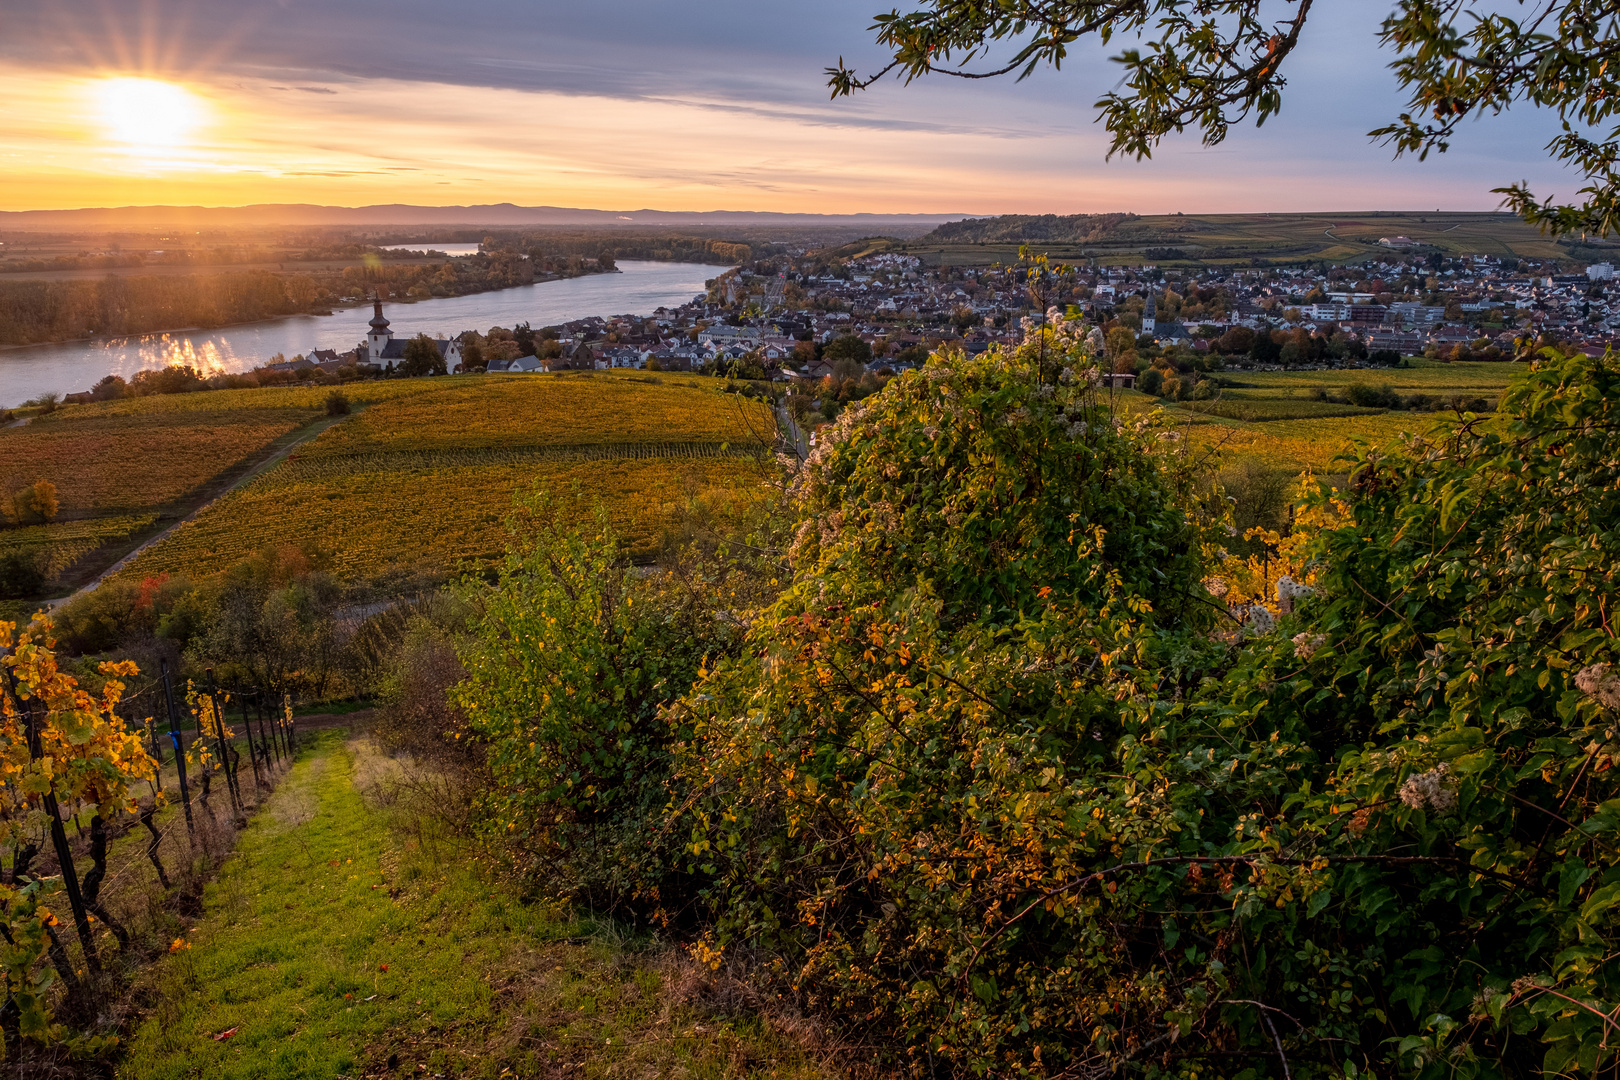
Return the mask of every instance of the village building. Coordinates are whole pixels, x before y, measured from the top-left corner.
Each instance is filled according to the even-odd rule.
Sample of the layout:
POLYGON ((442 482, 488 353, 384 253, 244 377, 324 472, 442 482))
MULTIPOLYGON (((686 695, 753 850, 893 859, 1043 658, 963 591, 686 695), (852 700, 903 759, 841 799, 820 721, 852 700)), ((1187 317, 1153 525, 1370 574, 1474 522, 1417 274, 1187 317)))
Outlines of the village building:
MULTIPOLYGON (((405 350, 412 337, 396 337, 391 328, 391 322, 383 315, 381 298, 374 298, 374 315, 368 324, 370 328, 365 345, 369 362, 380 366, 401 361, 405 358, 405 350)), ((462 359, 459 340, 453 339, 431 339, 444 361, 446 371, 455 371, 460 368, 462 359)))

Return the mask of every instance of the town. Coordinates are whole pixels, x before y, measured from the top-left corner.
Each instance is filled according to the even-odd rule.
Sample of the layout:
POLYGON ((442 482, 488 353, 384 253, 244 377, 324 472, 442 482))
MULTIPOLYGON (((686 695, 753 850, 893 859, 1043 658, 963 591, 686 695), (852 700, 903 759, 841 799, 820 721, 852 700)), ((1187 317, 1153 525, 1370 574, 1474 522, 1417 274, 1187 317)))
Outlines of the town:
MULTIPOLYGON (((1620 307, 1612 304, 1613 265, 1596 263, 1575 274, 1556 261, 1399 252, 1409 241, 1395 236, 1390 258, 1361 265, 1247 269, 1178 269, 1153 265, 1066 267, 1032 263, 970 268, 925 265, 921 258, 896 249, 844 258, 807 253, 763 259, 725 272, 690 302, 645 316, 597 316, 546 327, 489 328, 431 342, 438 355, 410 373, 535 372, 621 368, 702 372, 776 381, 818 381, 835 374, 897 374, 943 348, 974 354, 1021 340, 1030 319, 1042 320, 1048 311, 1082 317, 1100 329, 1115 373, 1137 375, 1151 368, 1183 373, 1238 368, 1389 366, 1414 355, 1437 359, 1512 359, 1531 346, 1551 344, 1601 353, 1620 328, 1620 307)), ((390 328, 379 301, 369 340, 348 354, 329 351, 270 363, 267 369, 359 377, 399 371, 410 341, 390 328)))

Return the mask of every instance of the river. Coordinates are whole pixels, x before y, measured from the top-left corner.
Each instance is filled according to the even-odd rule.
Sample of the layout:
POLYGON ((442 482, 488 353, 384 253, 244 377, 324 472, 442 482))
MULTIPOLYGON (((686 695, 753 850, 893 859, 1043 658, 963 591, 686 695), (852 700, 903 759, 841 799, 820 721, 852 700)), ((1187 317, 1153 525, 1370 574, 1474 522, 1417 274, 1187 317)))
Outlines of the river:
MULTIPOLYGON (((324 316, 298 316, 207 331, 187 331, 0 350, 0 408, 14 407, 47 391, 62 394, 87 390, 108 373, 129 378, 136 371, 182 362, 214 372, 248 370, 279 353, 288 358, 318 348, 351 349, 364 339, 373 308, 363 305, 324 316)), ((468 330, 486 331, 493 326, 509 327, 527 320, 535 328, 594 315, 649 315, 659 306, 676 307, 704 291, 704 282, 724 271, 719 267, 685 263, 621 261, 619 274, 599 274, 465 296, 384 305, 395 335, 413 336, 420 331, 444 338, 468 330)))

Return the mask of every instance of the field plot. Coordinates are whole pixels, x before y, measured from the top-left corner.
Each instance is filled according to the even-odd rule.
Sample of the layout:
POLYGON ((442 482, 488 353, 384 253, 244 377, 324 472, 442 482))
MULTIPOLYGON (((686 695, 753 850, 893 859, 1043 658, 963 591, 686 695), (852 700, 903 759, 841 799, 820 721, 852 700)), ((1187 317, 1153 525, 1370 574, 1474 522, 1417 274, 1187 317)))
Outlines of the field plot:
POLYGON ((1244 384, 1244 393, 1252 393, 1251 387, 1268 396, 1286 395, 1290 391, 1297 393, 1318 387, 1333 390, 1341 390, 1353 384, 1388 386, 1399 391, 1437 394, 1453 391, 1490 396, 1505 389, 1528 369, 1523 365, 1506 362, 1458 362, 1444 363, 1413 358, 1411 368, 1316 370, 1236 373, 1231 377, 1244 384))
POLYGON ((154 524, 156 514, 109 517, 26 527, 0 531, 0 556, 17 551, 29 552, 35 555, 37 565, 48 581, 53 582, 72 569, 77 562, 108 543, 120 541, 154 524))
POLYGON ((328 433, 306 450, 306 456, 370 454, 389 451, 538 447, 633 443, 754 441, 770 422, 765 407, 736 395, 716 397, 716 380, 605 374, 561 376, 495 376, 436 392, 383 402, 328 433))
POLYGON ((81 412, 72 408, 0 434, 0 480, 13 489, 44 478, 56 485, 62 516, 74 517, 156 510, 185 496, 212 478, 316 417, 314 410, 263 407, 136 413, 81 412))
MULTIPOLYGON (((0 513, 0 554, 21 552, 45 578, 47 594, 70 590, 84 583, 151 533, 186 515, 278 448, 309 435, 308 426, 325 418, 328 387, 278 387, 153 396, 68 406, 19 426, 0 428, 0 498, 10 510, 9 494, 43 479, 55 484, 59 515, 53 524, 20 526, 0 513)), ((435 391, 478 378, 388 380, 349 385, 343 391, 354 407, 435 391)), ((5 608, 32 609, 25 598, 5 608)))
POLYGON ((486 565, 499 557, 511 538, 505 525, 516 494, 540 487, 584 510, 600 502, 636 556, 654 552, 665 526, 684 501, 707 491, 742 493, 757 489, 761 479, 751 456, 763 448, 749 428, 763 432, 770 416, 765 407, 719 391, 710 380, 681 380, 674 386, 633 376, 605 374, 575 379, 528 376, 448 382, 436 391, 380 403, 328 430, 277 467, 231 493, 137 557, 122 573, 137 577, 166 573, 194 576, 220 571, 267 545, 298 543, 322 552, 340 578, 352 584, 384 588, 445 578, 462 567, 486 565))
POLYGON ((487 564, 499 558, 510 538, 504 523, 516 493, 538 486, 565 498, 576 494, 586 506, 601 502, 636 555, 655 550, 663 524, 683 498, 707 490, 759 482, 745 463, 734 460, 670 459, 602 460, 560 464, 371 468, 362 460, 346 471, 324 470, 313 476, 289 464, 232 494, 137 557, 123 573, 140 578, 161 573, 198 575, 221 571, 267 545, 303 543, 329 556, 334 570, 345 581, 390 584, 446 577, 463 564, 487 564))
MULTIPOLYGON (((1446 256, 1477 254, 1514 258, 1562 258, 1570 254, 1516 216, 1502 213, 1378 212, 1296 214, 1190 215, 1150 215, 1126 220, 1081 242, 1048 228, 1043 238, 1026 238, 1034 251, 1062 262, 1096 258, 1104 264, 1211 265, 1246 265, 1257 259, 1295 263, 1303 260, 1354 263, 1389 257, 1393 251, 1379 245, 1380 238, 1402 235, 1446 256)), ((928 265, 973 266, 1016 263, 1020 239, 1005 236, 995 219, 987 219, 982 229, 996 233, 997 238, 973 242, 970 230, 954 229, 952 238, 921 237, 897 247, 922 258, 928 265)))
MULTIPOLYGON (((1338 457, 1356 442, 1379 445, 1410 434, 1423 434, 1455 422, 1454 411, 1409 411, 1368 408, 1316 399, 1312 391, 1341 395, 1349 386, 1387 387, 1405 396, 1422 394, 1441 399, 1455 395, 1470 399, 1482 398, 1494 406, 1508 387, 1528 369, 1509 363, 1443 363, 1414 360, 1412 368, 1233 372, 1227 376, 1242 386, 1223 388, 1214 400, 1166 405, 1170 418, 1184 425, 1190 445, 1217 454, 1227 464, 1249 461, 1293 473, 1309 469, 1320 474, 1344 468, 1338 457)), ((1133 413, 1152 407, 1156 402, 1144 395, 1129 392, 1121 399, 1133 413)))

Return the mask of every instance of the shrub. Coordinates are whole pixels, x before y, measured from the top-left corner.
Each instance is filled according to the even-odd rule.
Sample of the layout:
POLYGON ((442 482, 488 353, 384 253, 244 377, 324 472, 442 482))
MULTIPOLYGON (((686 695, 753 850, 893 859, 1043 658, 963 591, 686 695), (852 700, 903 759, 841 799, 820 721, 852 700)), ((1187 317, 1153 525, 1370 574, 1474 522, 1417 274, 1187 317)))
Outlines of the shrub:
POLYGON ((903 376, 827 436, 797 486, 800 519, 789 590, 753 623, 746 652, 712 666, 670 718, 693 732, 678 752, 676 816, 717 926, 705 948, 766 947, 787 991, 909 1051, 916 1071, 1158 1075, 1214 1056, 1277 1062, 1294 1075, 1594 1075, 1616 1063, 1606 1036, 1620 988, 1620 762, 1620 652, 1607 599, 1620 592, 1620 373, 1613 360, 1548 354, 1504 400, 1502 428, 1469 426, 1362 455, 1354 468, 1347 517, 1310 540, 1313 585, 1280 578, 1277 603, 1235 635, 1206 633, 1196 508, 1153 463, 1162 444, 982 360, 903 376))
POLYGON ((1157 367, 1149 367, 1138 376, 1136 386, 1141 392, 1155 396, 1159 396, 1164 384, 1164 375, 1157 367))
POLYGON ((349 415, 351 411, 351 405, 349 400, 340 390, 333 390, 325 398, 325 411, 327 416, 334 417, 349 415))
POLYGON ((1166 443, 1145 425, 1118 424, 1092 390, 1094 369, 1082 346, 1069 354, 1080 374, 1044 387, 1031 379, 1032 354, 940 362, 901 376, 825 434, 795 485, 799 523, 791 553, 793 580, 781 599, 754 620, 744 653, 713 665, 671 716, 693 733, 681 746, 674 798, 692 872, 704 879, 720 947, 768 948, 780 957, 783 980, 808 1004, 852 1018, 885 1041, 899 1040, 922 1066, 931 1058, 976 1070, 1040 1047, 1059 1048, 1046 1067, 1063 1068, 1067 1048, 1084 1044, 1109 986, 1097 969, 1114 947, 1084 913, 1064 903, 1011 935, 986 933, 1139 828, 1162 829, 1163 795, 1116 774, 1115 744, 1126 733, 1131 700, 1155 686, 1163 660, 1154 625, 1208 626, 1211 608, 1199 585, 1201 538, 1189 492, 1155 463, 1166 443))
POLYGON ((557 503, 544 493, 526 498, 513 524, 518 539, 493 585, 468 587, 464 598, 478 610, 461 658, 467 673, 450 697, 481 745, 493 781, 480 809, 493 836, 510 842, 533 874, 544 876, 553 890, 613 909, 633 900, 653 903, 673 858, 671 834, 660 829, 672 746, 688 736, 660 708, 669 698, 690 686, 708 656, 737 635, 729 615, 714 615, 715 602, 671 575, 644 576, 630 565, 601 512, 587 533, 560 525, 557 503))
POLYGON ((1402 404, 1401 397, 1386 386, 1376 388, 1355 382, 1346 388, 1345 395, 1349 403, 1361 407, 1392 409, 1399 409, 1402 404))
POLYGON ((411 618, 393 661, 392 672, 384 682, 375 730, 380 746, 389 751, 405 751, 442 769, 449 767, 465 768, 477 761, 477 751, 469 735, 463 713, 450 702, 450 692, 467 674, 457 654, 456 640, 431 621, 419 615, 411 618))

